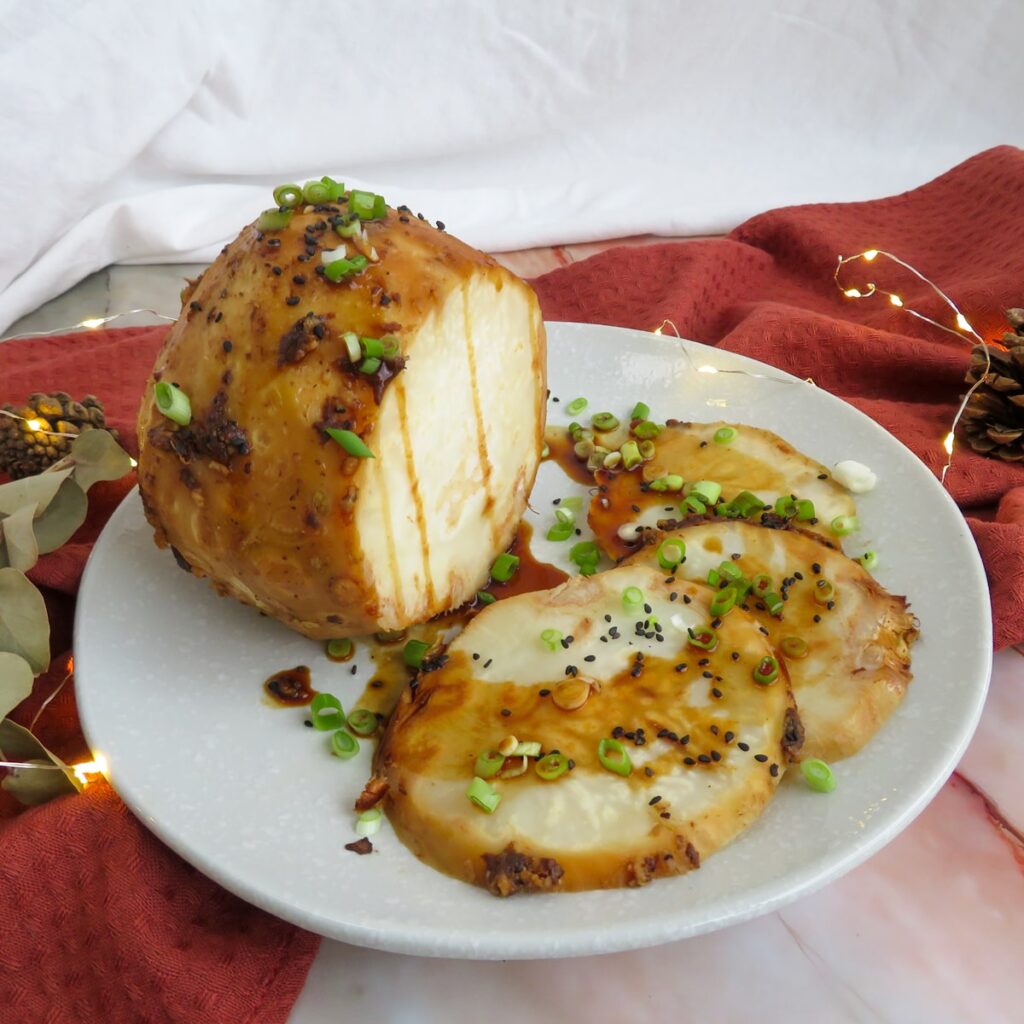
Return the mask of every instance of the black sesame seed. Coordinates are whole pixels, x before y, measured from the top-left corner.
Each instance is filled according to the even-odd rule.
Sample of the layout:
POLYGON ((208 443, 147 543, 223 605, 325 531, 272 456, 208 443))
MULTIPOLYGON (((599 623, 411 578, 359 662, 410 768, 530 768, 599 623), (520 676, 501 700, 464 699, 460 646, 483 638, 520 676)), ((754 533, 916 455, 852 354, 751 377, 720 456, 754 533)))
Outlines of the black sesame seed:
POLYGON ((483 664, 483 668, 486 669, 490 667, 493 661, 493 659, 489 659, 483 664))
POLYGON ((544 688, 539 691, 539 696, 545 697, 550 696, 551 690, 547 688, 544 688))
POLYGON ((818 563, 813 563, 811 567, 814 574, 820 574, 821 570, 821 565, 818 563))
POLYGON ((604 619, 605 622, 610 623, 612 622, 612 618, 610 614, 605 614, 604 619))
POLYGON ((224 340, 222 343, 222 348, 225 353, 231 352, 233 347, 233 343, 229 340, 224 340))
POLYGON ((768 759, 767 755, 761 754, 756 754, 754 757, 755 760, 762 763, 767 761, 768 759))
POLYGON ((647 777, 653 777, 655 771, 648 766, 644 766, 644 772, 647 777))
POLYGON ((356 675, 358 666, 354 665, 353 665, 350 670, 350 675, 356 675))
POLYGON ((511 714, 511 710, 507 708, 503 708, 500 713, 502 717, 509 717, 511 714))
POLYGON ((572 770, 576 767, 576 763, 573 759, 569 759, 567 763, 568 770, 572 770))
POLYGON ((295 306, 300 302, 300 298, 297 296, 289 296, 286 300, 286 304, 290 306, 295 306))
POLYGON ((710 732, 715 736, 719 735, 719 727, 716 725, 710 725, 710 732))
POLYGON ((701 763, 711 763, 711 759, 708 755, 704 754, 699 754, 697 760, 701 763))
POLYGON ((325 326, 321 323, 316 323, 313 328, 313 333, 318 339, 322 339, 325 334, 325 326))
POLYGON ((679 739, 680 745, 685 746, 689 744, 690 738, 690 734, 686 734, 679 739))
POLYGON ((803 580, 804 578, 801 572, 797 571, 792 575, 795 580, 803 580))
POLYGON ((661 812, 660 817, 664 819, 671 819, 671 815, 668 811, 665 811, 661 812))
POLYGON ((684 594, 683 596, 683 600, 685 604, 689 604, 691 603, 691 599, 688 595, 684 594))
POLYGON ((706 666, 710 664, 710 659, 705 657, 706 658, 702 658, 698 661, 698 665, 702 666, 706 666))
POLYGON ((722 692, 717 688, 713 688, 711 692, 714 698, 719 699, 722 697, 722 692))
POLYGON ((408 223, 410 222, 410 218, 406 216, 402 215, 399 215, 399 220, 404 223, 408 223))
POLYGON ((695 758, 690 757, 685 757, 683 763, 689 766, 692 766, 696 764, 695 758))
POLYGON ((711 757, 713 761, 717 762, 721 760, 721 754, 716 750, 711 750, 711 757))
POLYGON ((565 675, 568 676, 575 677, 577 674, 577 670, 576 666, 572 665, 567 665, 565 669, 565 675))
POLYGON ((281 276, 282 272, 281 267, 277 266, 272 266, 272 273, 276 276, 281 276))
POLYGON ((818 613, 813 616, 813 620, 816 624, 821 622, 821 617, 818 613))
POLYGON ((676 601, 678 597, 678 593, 673 591, 669 595, 669 600, 672 602, 676 601))
POLYGON ((741 558, 741 554, 739 553, 734 553, 736 552, 730 554, 731 561, 732 560, 737 561, 741 558))
POLYGON ((711 671, 706 670, 701 673, 704 678, 710 679, 714 677, 711 671))
POLYGON ((659 803, 662 799, 662 795, 656 795, 649 800, 649 806, 653 806, 659 803))
POLYGON ((830 600, 831 601, 827 602, 826 607, 829 610, 833 610, 835 606, 835 602, 830 600))
POLYGON ((685 672, 688 666, 687 663, 680 663, 675 666, 675 672, 685 672))
POLYGON ((735 736, 734 732, 730 731, 725 731, 724 738, 725 743, 731 743, 735 736))
POLYGON ((817 476, 817 479, 821 480, 825 480, 829 478, 827 473, 822 473, 817 476))
POLYGON ((701 440, 699 448, 703 448, 708 446, 708 442, 706 441, 702 441, 701 440))
POLYGON ((734 651, 729 655, 733 661, 738 661, 740 657, 739 652, 734 651))
POLYGON ((770 775, 773 777, 777 777, 779 773, 779 765, 776 763, 772 763, 770 767, 770 775))
POLYGON ((438 230, 443 231, 445 230, 445 223, 439 220, 436 223, 438 230))
POLYGON ((652 614, 652 608, 650 604, 645 603, 643 607, 645 613, 649 615, 652 614))
POLYGON ((621 738, 624 734, 624 727, 620 725, 614 727, 611 734, 613 738, 621 738))
POLYGON ((639 513, 641 510, 640 506, 636 505, 637 504, 632 504, 631 506, 631 510, 635 513, 639 513))
POLYGON ((479 660, 480 658, 480 654, 475 652, 472 655, 473 660, 479 660))
POLYGON ((741 741, 736 744, 740 750, 746 752, 750 749, 748 744, 742 741, 741 741))
POLYGON ((307 727, 312 728, 313 724, 312 721, 307 719, 303 723, 305 727, 307 727))
POLYGON ((304 274, 297 274, 292 276, 292 281, 297 284, 301 285, 306 283, 306 278, 304 274))

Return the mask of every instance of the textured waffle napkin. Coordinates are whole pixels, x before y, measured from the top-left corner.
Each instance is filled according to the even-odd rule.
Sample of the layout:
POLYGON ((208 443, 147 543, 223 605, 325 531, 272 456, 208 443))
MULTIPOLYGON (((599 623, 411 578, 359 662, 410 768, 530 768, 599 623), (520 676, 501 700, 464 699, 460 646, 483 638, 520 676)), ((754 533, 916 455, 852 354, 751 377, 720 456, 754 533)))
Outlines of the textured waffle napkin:
MULTIPOLYGON (((766 361, 840 395, 889 429, 936 471, 945 459, 940 443, 953 416, 968 358, 968 348, 879 301, 845 302, 830 280, 836 257, 872 247, 888 249, 920 268, 953 295, 983 336, 1001 335, 1003 308, 1024 303, 1024 152, 1004 147, 980 155, 919 190, 877 202, 790 208, 759 215, 722 240, 614 249, 534 281, 548 319, 588 321, 650 329, 669 317, 683 335, 766 361)), ((236 900, 167 851, 102 784, 14 817, 12 804, 0 805, 0 922, 0 1017, 26 1024, 80 1021, 233 1024, 284 1021, 316 950, 316 939, 236 900)), ((133 425, 140 393, 166 328, 102 331, 0 344, 0 401, 23 401, 31 391, 57 389, 100 396, 129 449, 135 449, 133 425)), ((947 482, 969 519, 990 576, 998 647, 1024 640, 1024 468, 987 460, 962 447, 947 482)), ((68 648, 73 598, 90 545, 129 481, 93 489, 90 518, 72 544, 43 560, 32 575, 45 589, 54 621, 54 650, 68 648)), ((40 721, 42 740, 70 758, 84 754, 69 684, 40 721)), ((936 312, 924 287, 879 263, 872 269, 915 307, 936 312)), ((18 715, 27 721, 67 665, 65 654, 18 715)), ((929 513, 920 507, 892 511, 912 519, 929 513)))

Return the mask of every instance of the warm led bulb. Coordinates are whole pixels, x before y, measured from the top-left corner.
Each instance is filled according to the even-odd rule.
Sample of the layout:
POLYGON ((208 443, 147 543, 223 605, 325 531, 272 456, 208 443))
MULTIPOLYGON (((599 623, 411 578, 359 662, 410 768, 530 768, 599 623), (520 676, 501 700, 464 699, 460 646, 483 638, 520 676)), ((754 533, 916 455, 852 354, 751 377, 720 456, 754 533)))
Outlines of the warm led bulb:
POLYGON ((875 259, 878 254, 878 250, 874 249, 866 250, 862 255, 865 261, 871 261, 875 259))
POLYGON ((889 297, 890 303, 894 306, 899 307, 903 307, 903 301, 899 296, 895 294, 891 294, 889 297))
POLYGON ((43 423, 38 419, 33 418, 26 420, 26 425, 30 431, 36 432, 42 429, 43 423))
POLYGON ((713 374, 717 373, 718 371, 716 367, 709 365, 703 365, 698 368, 698 372, 702 373, 713 374))
POLYGON ((659 325, 658 327, 654 329, 653 334, 658 335, 662 335, 663 331, 663 325, 659 325))
POLYGON ((847 297, 856 298, 862 297, 862 293, 858 289, 854 288, 849 288, 844 291, 844 293, 847 297))
POLYGON ((106 322, 105 318, 91 318, 82 321, 79 326, 89 329, 94 329, 100 327, 106 322))
POLYGON ((73 765, 72 768, 76 778, 83 786, 88 784, 92 775, 103 774, 105 775, 108 769, 108 765, 106 759, 100 754, 96 754, 93 761, 73 765))
POLYGON ((973 329, 962 313, 957 312, 956 317, 956 322, 957 326, 960 330, 973 333, 973 329))
POLYGON ((954 432, 949 432, 943 442, 943 446, 948 455, 952 455, 954 442, 954 432))

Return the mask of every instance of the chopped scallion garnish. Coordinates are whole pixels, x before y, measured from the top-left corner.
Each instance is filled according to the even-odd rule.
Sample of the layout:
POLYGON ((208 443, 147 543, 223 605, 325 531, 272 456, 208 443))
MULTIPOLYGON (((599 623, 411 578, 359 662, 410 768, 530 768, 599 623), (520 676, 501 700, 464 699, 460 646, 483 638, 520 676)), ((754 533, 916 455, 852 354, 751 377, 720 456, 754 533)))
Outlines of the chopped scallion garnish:
POLYGON ((662 432, 663 427, 649 420, 644 420, 632 428, 633 435, 642 440, 651 440, 657 437, 662 432))
POLYGON ((622 458, 622 465, 628 471, 633 470, 643 462, 643 458, 635 441, 629 440, 622 444, 620 451, 622 458))
POLYGON ((379 808, 375 807, 359 813, 355 826, 355 830, 358 835, 366 837, 371 837, 381 830, 383 822, 383 813, 379 808))
POLYGON ((630 415, 630 419, 633 421, 639 420, 643 421, 648 419, 650 415, 650 409, 648 405, 642 402, 637 402, 630 415))
POLYGON ((790 519, 795 517, 797 511, 796 500, 791 496, 785 495, 780 497, 775 501, 774 508, 775 513, 781 517, 790 519))
POLYGON ((479 604, 483 606, 493 604, 497 600, 495 596, 486 591, 481 590, 477 592, 476 599, 479 604))
POLYGON ((495 810, 500 802, 501 798, 500 794, 495 790, 494 786, 478 776, 472 780, 465 794, 473 804, 489 814, 495 810))
POLYGON ((813 593, 815 601, 819 604, 826 605, 835 599, 835 586, 829 581, 824 579, 820 579, 816 581, 813 593))
POLYGON ((361 708, 352 710, 347 717, 347 726, 351 731, 359 736, 371 736, 377 731, 379 723, 376 715, 368 709, 361 708))
POLYGON ((540 741, 520 741, 513 750, 511 756, 518 757, 539 758, 542 748, 540 741))
POLYGON ((583 397, 578 397, 567 404, 566 409, 566 413, 571 416, 575 416, 582 412, 589 404, 587 399, 583 397))
POLYGON ((497 557, 492 565, 490 575, 495 581, 504 583, 511 579, 517 570, 520 563, 519 557, 506 552, 501 554, 497 557))
POLYGON ((348 454, 358 458, 375 458, 374 454, 358 435, 349 430, 328 427, 325 431, 330 437, 340 444, 348 454))
POLYGON ((547 531, 546 538, 550 541, 556 542, 566 540, 575 534, 574 527, 571 523, 558 522, 547 531))
POLYGON ((629 586, 624 589, 622 596, 623 607, 628 611, 635 611, 641 608, 644 602, 644 595, 640 588, 633 586, 629 586))
POLYGON ((599 742, 597 752, 600 763, 608 770, 623 777, 628 776, 632 770, 632 766, 630 758, 623 743, 616 739, 604 738, 599 742))
POLYGON ((581 575, 592 575, 596 573, 600 557, 600 551, 595 543, 591 541, 584 541, 576 544, 570 549, 569 558, 579 568, 581 575))
POLYGON ((360 343, 359 336, 354 332, 350 331, 343 334, 342 339, 346 347, 347 354, 351 363, 356 364, 360 362, 362 358, 362 349, 360 343))
POLYGON ((379 357, 371 356, 366 358, 359 364, 358 368, 359 372, 369 375, 375 374, 380 368, 382 361, 379 357))
POLYGON ((608 432, 616 429, 619 425, 619 419, 610 412, 600 412, 592 415, 591 422, 594 430, 601 432, 608 432))
POLYGON ((877 552, 871 550, 866 552, 857 559, 866 570, 870 571, 876 568, 878 563, 878 557, 877 552))
POLYGON ((550 753, 539 759, 535 766, 535 772, 542 779, 546 781, 552 781, 565 773, 568 769, 569 760, 567 756, 560 753, 550 753))
POLYGON ((807 521, 815 518, 816 514, 813 502, 809 499, 798 499, 796 502, 796 515, 795 517, 797 521, 807 521))
POLYGON ((281 230, 287 227, 293 215, 292 209, 272 209, 264 210, 260 215, 257 221, 257 225, 258 229, 265 232, 281 230))
POLYGON ((302 196, 306 203, 314 205, 322 204, 328 202, 331 198, 332 190, 322 181, 311 180, 306 182, 302 189, 302 196))
POLYGON ((720 484, 714 481, 708 480, 699 480, 691 485, 688 492, 690 496, 694 496, 708 506, 714 505, 720 497, 722 489, 720 484))
POLYGON ((687 629, 688 637, 688 643, 695 648, 712 652, 717 648, 719 641, 717 633, 712 629, 708 627, 695 629, 691 628, 687 629))
POLYGON ((684 542, 676 538, 671 538, 662 542, 657 551, 658 564, 664 570, 669 572, 675 569, 685 558, 686 547, 684 542))
POLYGON ((761 685, 769 685, 777 679, 779 674, 779 668, 777 660, 773 657, 767 656, 762 658, 754 669, 752 674, 755 682, 761 685))
POLYGON ((505 756, 499 752, 494 750, 488 750, 480 753, 477 758, 475 764, 475 771, 476 775, 486 779, 494 776, 502 767, 505 760, 505 756))
POLYGON ((427 652, 430 650, 431 644, 423 640, 410 639, 403 648, 403 661, 407 666, 418 669, 421 665, 427 652))
POLYGON ((715 593, 710 605, 710 614, 715 618, 719 618, 723 617, 731 611, 737 603, 737 591, 735 587, 728 586, 715 593))
POLYGON ((576 521, 576 514, 570 507, 560 506, 555 509, 555 517, 558 522, 570 526, 574 526, 576 521))
POLYGON ((310 705, 310 715, 314 728, 323 731, 342 728, 346 721, 341 702, 337 697, 329 693, 321 692, 314 696, 310 705))
POLYGON ((807 656, 809 650, 808 645, 803 638, 795 636, 788 636, 781 639, 779 646, 783 654, 790 659, 801 659, 807 656))
POLYGON ((731 443, 738 435, 736 428, 729 426, 717 429, 712 439, 718 444, 723 445, 731 443))
POLYGON ((298 206, 303 200, 302 190, 297 184, 291 183, 281 185, 274 189, 273 195, 275 203, 281 208, 293 208, 298 206))
POLYGON ((809 787, 818 792, 828 793, 835 790, 837 783, 833 772, 830 767, 825 761, 815 758, 809 758, 801 762, 801 771, 809 787))
POLYGON ((154 390, 154 396, 158 411, 167 418, 183 426, 187 426, 191 420, 191 405, 189 397, 181 388, 166 381, 161 380, 156 383, 154 390))
POLYGON ((351 759, 359 752, 360 746, 354 736, 342 729, 339 729, 331 735, 331 745, 333 754, 343 760, 351 759))
POLYGON ((847 536, 858 531, 862 527, 859 518, 855 515, 842 515, 836 517, 831 521, 830 526, 833 533, 838 536, 847 536))
POLYGON ((326 653, 328 657, 333 660, 340 661, 347 660, 352 654, 354 647, 353 641, 349 638, 337 638, 328 641, 326 644, 326 653))
POLYGON ((553 652, 557 651, 564 637, 560 631, 552 628, 547 628, 541 632, 540 637, 541 641, 547 649, 553 652))

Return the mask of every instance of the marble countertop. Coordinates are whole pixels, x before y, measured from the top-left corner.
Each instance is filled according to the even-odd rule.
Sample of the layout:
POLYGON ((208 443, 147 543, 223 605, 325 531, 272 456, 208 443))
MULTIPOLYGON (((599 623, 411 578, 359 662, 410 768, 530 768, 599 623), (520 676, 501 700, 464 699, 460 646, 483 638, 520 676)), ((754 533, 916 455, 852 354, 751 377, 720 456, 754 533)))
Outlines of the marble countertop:
MULTIPOLYGON (((955 774, 917 820, 884 850, 842 879, 784 909, 738 926, 654 949, 566 961, 482 962, 439 961, 383 953, 325 940, 289 1024, 326 1024, 340 1019, 441 1024, 523 1022, 710 1020, 716 1024, 755 1021, 941 1024, 1018 1022, 1024 1017, 1024 739, 1024 653, 1013 649, 997 654, 989 698, 976 735, 955 774)), ((113 267, 94 275, 9 328, 5 336, 65 328, 82 320, 142 307, 175 316, 182 280, 203 268, 186 265, 113 267)), ((502 261, 526 277, 607 247, 597 244, 498 255, 502 261)), ((151 312, 117 319, 117 326, 158 322, 151 312)))

